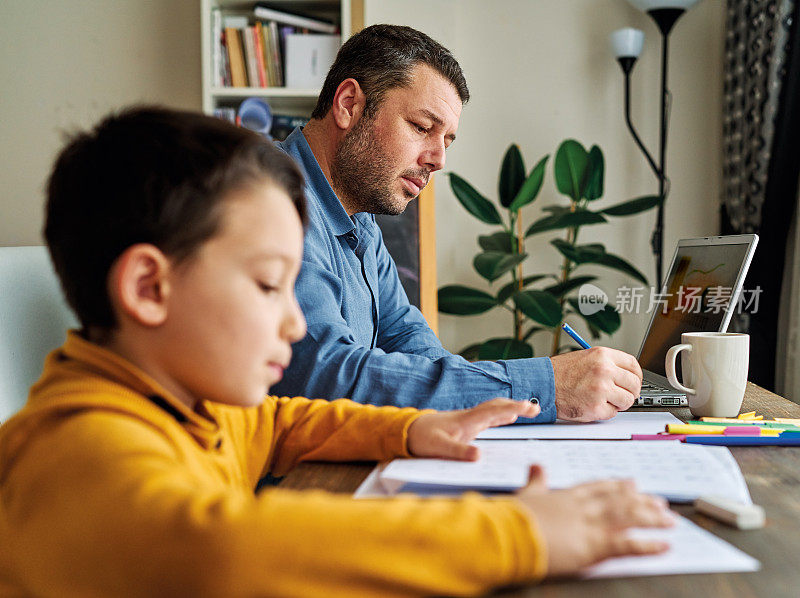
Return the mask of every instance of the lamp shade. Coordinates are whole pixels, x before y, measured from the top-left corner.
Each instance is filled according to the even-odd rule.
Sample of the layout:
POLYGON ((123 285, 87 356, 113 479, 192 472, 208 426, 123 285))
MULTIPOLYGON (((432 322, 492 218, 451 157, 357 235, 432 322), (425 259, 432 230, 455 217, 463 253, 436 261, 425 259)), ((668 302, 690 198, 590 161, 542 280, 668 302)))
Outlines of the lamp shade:
POLYGON ((645 12, 649 12, 653 10, 664 9, 673 9, 688 10, 700 1, 698 0, 627 0, 635 7, 645 12))
POLYGON ((613 32, 610 37, 613 52, 616 58, 623 58, 625 57, 638 58, 642 50, 643 45, 644 35, 642 31, 634 28, 623 28, 613 32))

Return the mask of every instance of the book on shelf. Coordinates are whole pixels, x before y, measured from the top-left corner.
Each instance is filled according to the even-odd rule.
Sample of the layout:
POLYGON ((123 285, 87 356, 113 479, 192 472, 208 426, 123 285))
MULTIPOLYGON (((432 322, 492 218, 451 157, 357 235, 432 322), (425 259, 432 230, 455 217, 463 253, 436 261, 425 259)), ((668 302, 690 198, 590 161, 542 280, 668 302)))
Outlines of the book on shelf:
POLYGON ((338 26, 334 23, 323 19, 285 10, 283 7, 276 8, 268 3, 258 2, 253 9, 253 13, 257 18, 276 22, 315 32, 331 34, 338 32, 338 26))
POLYGON ((241 30, 244 43, 245 62, 247 74, 248 86, 255 87, 264 86, 261 82, 257 58, 254 32, 256 28, 249 26, 241 30))
POLYGON ((225 44, 228 54, 230 64, 231 76, 231 82, 233 87, 248 87, 248 80, 242 44, 241 30, 227 26, 224 31, 225 35, 225 44))
POLYGON ((264 41, 261 23, 257 23, 253 29, 257 66, 258 64, 259 82, 262 87, 266 87, 270 85, 270 82, 266 66, 266 57, 264 51, 264 41))
POLYGON ((277 24, 275 21, 270 21, 268 25, 270 36, 272 63, 274 67, 276 86, 284 86, 284 82, 283 69, 282 64, 283 58, 281 53, 281 49, 277 24))

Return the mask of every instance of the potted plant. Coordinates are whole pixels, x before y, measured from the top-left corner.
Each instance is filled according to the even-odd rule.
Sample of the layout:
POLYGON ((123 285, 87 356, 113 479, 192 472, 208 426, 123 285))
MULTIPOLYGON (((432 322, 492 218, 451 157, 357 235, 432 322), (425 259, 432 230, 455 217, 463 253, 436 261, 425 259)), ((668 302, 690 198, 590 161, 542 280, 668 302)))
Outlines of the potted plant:
POLYGON ((593 338, 613 334, 620 326, 620 315, 611 304, 595 310, 581 310, 576 293, 579 288, 596 280, 596 276, 583 273, 582 267, 589 264, 602 266, 623 272, 646 285, 647 278, 628 261, 607 251, 602 243, 578 244, 581 227, 608 223, 608 217, 622 217, 640 213, 656 206, 661 202, 661 196, 643 196, 600 210, 592 209, 595 202, 602 197, 604 184, 604 157, 596 144, 587 151, 581 143, 570 138, 560 144, 553 163, 553 172, 557 190, 569 201, 542 207, 547 215, 535 221, 523 231, 521 210, 536 199, 543 186, 549 155, 540 159, 527 175, 522 155, 516 143, 508 147, 501 164, 498 185, 499 206, 505 212, 502 217, 497 206, 456 173, 449 173, 449 183, 456 198, 468 212, 486 224, 500 226, 499 230, 478 237, 478 243, 482 250, 472 261, 475 269, 491 286, 499 281, 504 283, 491 292, 460 285, 447 285, 438 290, 439 312, 457 315, 477 315, 496 308, 507 309, 512 315, 513 331, 510 336, 490 339, 464 348, 460 354, 469 359, 500 359, 530 357, 535 353, 529 339, 539 332, 552 333, 551 355, 570 347, 560 345, 561 324, 569 317, 580 317, 585 321, 593 338), (562 258, 562 265, 558 272, 523 275, 523 264, 529 257, 524 248, 526 238, 545 233, 560 233, 549 242, 562 258))

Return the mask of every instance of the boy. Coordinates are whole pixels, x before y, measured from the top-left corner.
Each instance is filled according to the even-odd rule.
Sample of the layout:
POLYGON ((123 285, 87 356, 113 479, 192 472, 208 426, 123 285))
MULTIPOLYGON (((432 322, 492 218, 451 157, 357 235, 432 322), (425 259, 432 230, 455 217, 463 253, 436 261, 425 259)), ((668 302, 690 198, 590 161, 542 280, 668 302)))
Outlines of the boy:
POLYGON ((662 544, 628 540, 622 531, 631 526, 670 524, 662 501, 636 494, 625 482, 596 483, 561 492, 546 493, 540 470, 534 471, 532 484, 513 497, 490 499, 472 494, 459 499, 400 498, 356 501, 344 496, 270 489, 256 496, 252 490, 268 471, 281 476, 302 460, 381 460, 407 455, 475 459, 478 449, 467 444, 481 429, 537 414, 533 404, 499 399, 466 411, 441 413, 294 398, 263 397, 290 361, 290 344, 303 336, 305 325, 292 291, 302 255, 303 179, 290 159, 253 133, 202 115, 141 107, 108 117, 91 132, 79 135, 61 152, 49 181, 45 237, 64 290, 83 327, 48 357, 42 377, 32 388, 27 406, 0 429, 0 595, 71 596, 288 596, 476 594, 495 586, 569 573, 610 555, 662 551, 662 544))

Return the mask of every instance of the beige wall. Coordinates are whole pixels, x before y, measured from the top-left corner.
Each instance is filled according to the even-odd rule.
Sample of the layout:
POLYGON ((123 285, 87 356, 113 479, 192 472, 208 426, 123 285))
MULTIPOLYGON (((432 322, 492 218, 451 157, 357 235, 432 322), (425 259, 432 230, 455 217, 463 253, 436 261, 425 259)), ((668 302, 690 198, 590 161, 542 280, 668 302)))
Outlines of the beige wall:
MULTIPOLYGON (((655 151, 658 101, 658 37, 652 21, 621 0, 366 0, 366 23, 389 22, 412 25, 431 34, 453 50, 465 70, 473 97, 463 113, 457 142, 449 152, 447 169, 464 175, 488 195, 494 195, 500 158, 510 142, 518 142, 529 165, 568 137, 603 147, 607 164, 605 205, 655 191, 655 181, 625 129, 622 114, 622 76, 608 49, 608 33, 619 27, 633 25, 646 31, 645 50, 633 74, 634 118, 646 143, 655 151)), ((44 182, 63 131, 86 126, 111 109, 139 101, 158 102, 177 107, 200 109, 199 2, 195 0, 6 0, 0 3, 0 78, 4 86, 0 102, 0 138, 3 142, 0 163, 0 245, 39 244, 44 182)), ((674 96, 668 160, 672 189, 667 216, 667 249, 679 238, 717 233, 717 201, 720 186, 721 74, 724 1, 704 0, 680 20, 672 36, 671 85, 674 96)), ((485 286, 471 268, 476 236, 489 230, 460 209, 443 179, 438 186, 437 227, 440 284, 457 282, 485 286)), ((581 232, 581 241, 601 241, 652 276, 648 245, 653 216, 645 215, 581 232)), ((509 316, 499 311, 471 319, 442 316, 440 327, 442 341, 454 351, 473 341, 508 334, 509 316)), ((644 317, 627 317, 611 345, 635 351, 646 322, 644 317)), ((529 241, 530 271, 553 271, 556 257, 544 238, 529 241)), ((557 200, 549 169, 544 193, 525 215, 527 223, 540 216, 540 206, 557 200)), ((626 278, 605 272, 600 285, 613 296, 626 278)))
MULTIPOLYGON (((609 49, 608 35, 617 28, 633 26, 645 31, 645 47, 633 74, 633 119, 651 152, 657 151, 660 38, 650 18, 631 7, 626 0, 437 0, 367 0, 366 23, 387 22, 410 25, 425 31, 449 47, 463 66, 473 98, 463 111, 457 141, 448 152, 447 170, 462 174, 485 194, 495 199, 500 159, 511 142, 519 143, 529 169, 543 154, 553 154, 563 138, 574 137, 588 147, 595 142, 603 149, 606 160, 606 191, 601 206, 658 191, 656 181, 625 128, 623 116, 623 77, 609 49)), ((674 95, 667 162, 672 189, 666 214, 667 261, 678 238, 718 233, 717 205, 721 181, 721 125, 724 1, 704 0, 679 20, 671 37, 670 86, 674 95)), ((492 229, 466 214, 456 201, 441 175, 437 190, 437 239, 439 284, 459 283, 488 288, 471 267, 477 236, 492 229)), ((645 214, 582 230, 580 242, 604 242, 607 248, 631 260, 652 280, 655 273, 648 242, 655 215, 645 214)), ((512 332, 509 312, 497 309, 492 313, 468 318, 440 316, 440 335, 446 347, 455 351, 471 343, 512 332)), ((557 259, 546 234, 529 240, 527 250, 536 257, 527 264, 528 273, 556 271, 557 259)), ((623 328, 606 344, 636 352, 646 324, 646 315, 623 317, 623 328)), ((542 215, 540 206, 560 201, 549 167, 542 196, 523 213, 527 223, 542 215)), ((585 270, 601 275, 599 286, 614 298, 620 285, 633 282, 606 269, 585 270)), ((540 356, 550 349, 543 336, 536 348, 540 356)))
POLYGON ((3 0, 0 4, 0 77, 3 87, 0 103, 0 138, 2 142, 0 165, 0 246, 41 244, 43 187, 54 156, 61 143, 61 132, 87 126, 112 109, 136 102, 156 102, 175 107, 199 109, 201 105, 200 78, 199 2, 195 0, 3 0))

